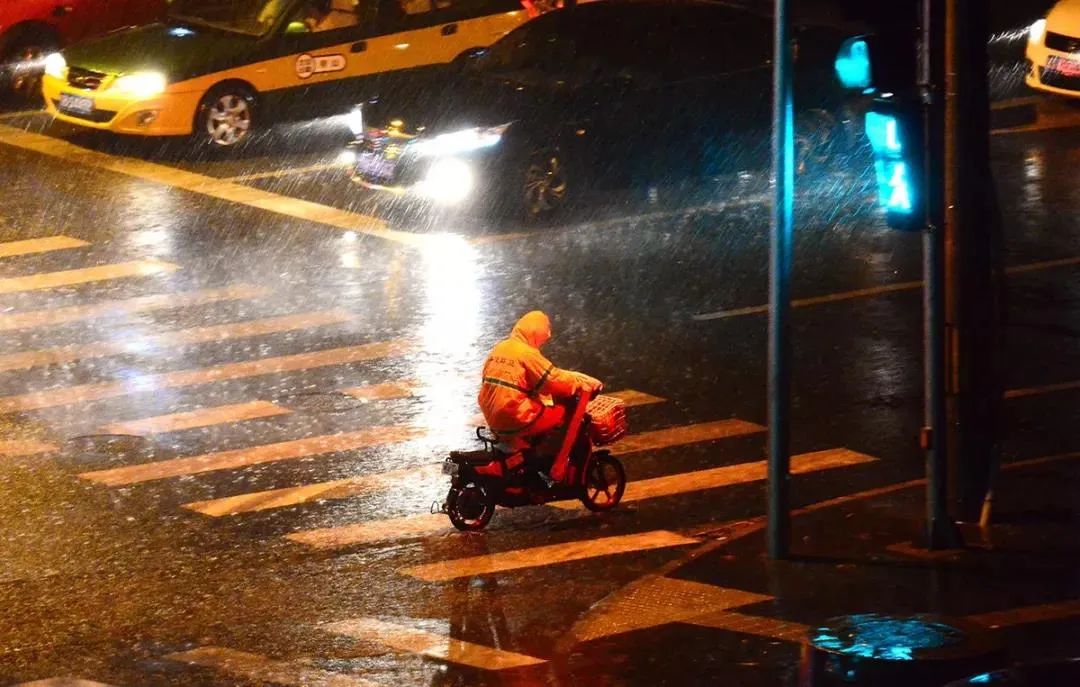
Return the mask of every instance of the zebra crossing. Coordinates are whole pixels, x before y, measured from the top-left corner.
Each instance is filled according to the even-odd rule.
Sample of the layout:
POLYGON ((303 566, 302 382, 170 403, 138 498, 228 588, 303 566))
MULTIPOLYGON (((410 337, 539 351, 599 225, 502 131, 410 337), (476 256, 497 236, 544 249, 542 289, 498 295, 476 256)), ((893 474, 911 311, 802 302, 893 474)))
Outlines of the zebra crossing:
MULTIPOLYGON (((258 342, 280 336, 295 340, 354 324, 354 314, 338 309, 291 310, 287 312, 185 328, 169 328, 143 334, 133 341, 105 336, 59 346, 17 349, 0 343, 0 416, 32 417, 62 408, 75 413, 96 401, 167 394, 154 414, 138 414, 138 404, 95 409, 86 420, 104 434, 144 436, 150 442, 199 430, 241 428, 257 421, 289 433, 288 419, 310 412, 263 387, 262 379, 306 375, 320 370, 331 385, 324 390, 372 408, 402 402, 414 412, 345 418, 322 433, 277 437, 274 442, 248 432, 243 446, 189 452, 72 470, 72 477, 97 488, 124 490, 169 486, 179 480, 240 474, 260 466, 332 461, 362 453, 397 450, 417 440, 440 445, 448 429, 427 427, 422 409, 441 380, 422 380, 409 373, 409 361, 425 354, 422 342, 406 335, 327 346, 320 341, 298 352, 253 355, 196 368, 178 358, 163 371, 140 368, 142 356, 194 348, 220 350, 229 341, 258 342), (18 372, 84 365, 98 359, 124 356, 134 360, 124 377, 48 388, 19 387, 18 372), (217 388, 242 379, 246 396, 218 403, 217 388), (393 361, 396 378, 371 379, 369 367, 393 361)), ((0 295, 79 286, 79 302, 61 307, 0 312, 0 331, 28 332, 81 322, 133 318, 160 311, 209 310, 231 303, 271 299, 273 288, 242 283, 158 293, 155 278, 182 270, 184 266, 150 258, 90 266, 79 263, 79 253, 92 244, 73 237, 55 236, 0 244, 0 259, 62 252, 70 268, 0 278, 0 295), (97 292, 104 284, 141 277, 140 286, 152 292, 120 298, 102 298, 97 292)), ((649 413, 670 403, 657 389, 620 389, 611 393, 622 398, 645 427, 610 447, 613 454, 627 458, 630 479, 623 500, 639 506, 765 480, 765 462, 755 460, 635 477, 634 462, 654 453, 763 436, 765 426, 736 417, 664 426, 649 425, 649 413)), ((234 480, 207 481, 208 497, 176 504, 188 517, 218 522, 239 538, 247 537, 246 521, 259 513, 300 507, 318 509, 340 501, 384 495, 407 484, 445 487, 437 462, 415 458, 399 467, 372 471, 360 460, 348 477, 283 484, 237 493, 234 480)), ((701 540, 676 529, 643 529, 598 538, 584 529, 576 538, 502 550, 478 556, 452 557, 399 566, 395 573, 407 584, 437 585, 456 580, 654 551, 686 549, 701 540)), ((349 618, 328 623, 326 631, 443 661, 488 670, 525 669, 545 663, 543 658, 474 644, 418 627, 372 618, 349 618)), ((260 536, 278 538, 302 551, 335 550, 452 533, 445 515, 416 512, 260 536)), ((169 660, 220 672, 225 676, 283 684, 376 685, 367 678, 226 647, 204 646, 166 656, 169 660)), ((792 459, 793 475, 854 468, 876 459, 845 447, 824 447, 792 459)), ((48 436, 0 437, 0 458, 15 456, 48 459, 70 438, 60 427, 48 436)), ((590 517, 576 501, 539 505, 555 522, 590 517)), ((463 406, 456 435, 468 437, 473 410, 463 406)))

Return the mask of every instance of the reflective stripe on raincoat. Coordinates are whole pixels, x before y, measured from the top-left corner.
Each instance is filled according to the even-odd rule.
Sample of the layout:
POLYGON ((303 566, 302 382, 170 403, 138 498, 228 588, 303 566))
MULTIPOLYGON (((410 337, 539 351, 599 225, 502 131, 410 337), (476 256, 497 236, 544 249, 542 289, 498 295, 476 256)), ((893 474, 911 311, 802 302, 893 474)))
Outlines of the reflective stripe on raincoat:
POLYGON ((580 379, 575 373, 559 369, 543 356, 539 349, 551 336, 549 319, 541 311, 531 311, 518 321, 508 338, 495 345, 485 362, 481 389, 478 396, 478 403, 489 427, 498 434, 509 435, 522 431, 536 421, 544 407, 542 397, 570 397, 578 390, 580 379))

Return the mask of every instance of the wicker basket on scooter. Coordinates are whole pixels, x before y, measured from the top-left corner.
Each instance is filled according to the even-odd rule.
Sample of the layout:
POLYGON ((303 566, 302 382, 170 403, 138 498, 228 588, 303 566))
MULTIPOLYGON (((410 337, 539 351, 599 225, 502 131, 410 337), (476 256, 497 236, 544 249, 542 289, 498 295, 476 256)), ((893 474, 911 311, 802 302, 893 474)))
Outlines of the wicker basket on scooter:
POLYGON ((593 442, 597 445, 604 445, 616 442, 628 432, 628 425, 625 410, 626 405, 624 401, 612 396, 598 395, 587 405, 587 412, 591 419, 590 432, 593 442))

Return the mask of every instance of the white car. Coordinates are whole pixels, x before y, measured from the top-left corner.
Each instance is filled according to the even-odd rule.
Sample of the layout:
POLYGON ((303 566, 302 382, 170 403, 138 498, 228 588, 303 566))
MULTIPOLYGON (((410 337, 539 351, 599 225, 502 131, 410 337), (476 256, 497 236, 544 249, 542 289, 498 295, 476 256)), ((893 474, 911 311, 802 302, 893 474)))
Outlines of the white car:
POLYGON ((1033 23, 1029 30, 1027 50, 1028 70, 1025 82, 1032 88, 1068 96, 1080 97, 1080 0, 1061 0, 1051 10, 1046 17, 1033 23))

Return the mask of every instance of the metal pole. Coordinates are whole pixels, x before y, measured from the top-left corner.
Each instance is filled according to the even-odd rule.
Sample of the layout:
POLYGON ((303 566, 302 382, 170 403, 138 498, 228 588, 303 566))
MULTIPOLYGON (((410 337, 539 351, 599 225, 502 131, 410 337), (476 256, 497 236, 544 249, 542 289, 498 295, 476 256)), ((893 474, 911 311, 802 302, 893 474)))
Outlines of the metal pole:
POLYGON ((948 513, 948 466, 946 413, 945 268, 945 134, 942 96, 944 73, 945 17, 943 0, 923 0, 920 51, 920 74, 925 130, 925 183, 927 223, 923 238, 924 285, 923 298, 924 322, 924 428, 922 442, 927 462, 927 545, 929 549, 945 548, 951 544, 951 526, 948 513))
POLYGON ((767 526, 768 554, 771 559, 784 559, 788 557, 790 538, 789 470, 790 466, 790 280, 792 248, 794 166, 794 133, 791 31, 788 0, 775 0, 774 72, 772 141, 774 190, 770 248, 770 305, 768 357, 769 366, 768 377, 768 521, 767 526))

